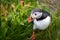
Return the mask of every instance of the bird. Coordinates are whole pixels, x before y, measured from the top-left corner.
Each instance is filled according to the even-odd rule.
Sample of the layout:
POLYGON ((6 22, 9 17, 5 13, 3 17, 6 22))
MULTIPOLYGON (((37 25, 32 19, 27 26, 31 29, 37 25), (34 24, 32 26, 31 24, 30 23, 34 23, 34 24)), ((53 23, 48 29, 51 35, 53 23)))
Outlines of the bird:
POLYGON ((28 19, 28 23, 34 22, 33 23, 33 33, 31 37, 31 40, 35 40, 36 39, 35 36, 35 31, 36 29, 41 30, 43 30, 47 29, 51 21, 51 17, 50 13, 44 10, 37 8, 36 8, 32 10, 30 15, 28 19))

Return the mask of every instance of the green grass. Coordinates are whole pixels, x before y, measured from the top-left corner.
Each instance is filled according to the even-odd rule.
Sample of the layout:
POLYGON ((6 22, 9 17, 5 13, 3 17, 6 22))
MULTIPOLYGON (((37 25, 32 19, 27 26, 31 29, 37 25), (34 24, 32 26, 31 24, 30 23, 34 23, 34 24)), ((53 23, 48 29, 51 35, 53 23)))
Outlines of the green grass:
MULTIPOLYGON (((1 15, 0 20, 1 18, 0 23, 1 27, 0 28, 0 40, 30 40, 31 34, 32 36, 32 31, 33 23, 28 24, 27 19, 28 18, 30 14, 32 9, 37 8, 39 8, 47 11, 51 14, 52 18, 50 26, 45 30, 43 31, 38 30, 36 34, 37 38, 36 36, 36 40, 60 40, 60 16, 59 18, 60 14, 60 8, 58 7, 60 7, 58 4, 57 9, 56 11, 52 10, 53 9, 49 7, 49 6, 43 6, 43 4, 45 5, 44 3, 42 4, 42 3, 36 4, 36 1, 32 0, 26 0, 24 1, 24 5, 21 6, 19 3, 20 3, 19 0, 1 0, 1 7, 0 5, 1 9, 1 12, 0 17, 1 15), (11 6, 13 4, 14 6, 13 10, 11 6), (9 13, 5 13, 5 10, 9 11, 7 12, 9 13), (28 4, 28 5, 27 6, 27 4, 28 4), (5 15, 6 15, 6 16, 5 17, 5 15)), ((48 1, 46 1, 46 5, 49 4, 48 3, 48 1)))

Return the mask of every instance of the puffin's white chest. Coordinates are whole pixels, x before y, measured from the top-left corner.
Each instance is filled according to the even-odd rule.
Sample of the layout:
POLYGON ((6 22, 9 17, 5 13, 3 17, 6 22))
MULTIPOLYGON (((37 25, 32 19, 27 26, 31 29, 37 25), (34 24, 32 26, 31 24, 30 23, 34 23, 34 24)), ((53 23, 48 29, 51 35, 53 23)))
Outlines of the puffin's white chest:
POLYGON ((51 19, 48 15, 48 17, 42 20, 38 21, 35 19, 34 22, 33 30, 37 29, 44 30, 45 29, 49 26, 51 19))

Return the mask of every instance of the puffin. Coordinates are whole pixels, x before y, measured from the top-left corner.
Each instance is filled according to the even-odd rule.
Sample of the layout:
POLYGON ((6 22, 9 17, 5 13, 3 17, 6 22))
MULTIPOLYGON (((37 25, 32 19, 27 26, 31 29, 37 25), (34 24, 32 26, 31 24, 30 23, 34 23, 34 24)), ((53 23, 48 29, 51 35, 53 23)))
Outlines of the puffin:
POLYGON ((36 38, 35 31, 36 29, 40 30, 44 30, 47 29, 51 21, 51 17, 50 13, 44 10, 37 8, 36 8, 32 10, 30 15, 28 19, 28 23, 34 22, 33 23, 33 33, 31 37, 31 40, 35 40, 36 38))

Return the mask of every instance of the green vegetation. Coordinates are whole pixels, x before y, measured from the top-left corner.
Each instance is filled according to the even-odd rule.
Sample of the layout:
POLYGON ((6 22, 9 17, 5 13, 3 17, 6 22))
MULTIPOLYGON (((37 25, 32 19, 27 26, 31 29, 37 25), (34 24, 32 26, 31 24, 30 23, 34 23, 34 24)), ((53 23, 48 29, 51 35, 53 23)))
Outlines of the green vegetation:
POLYGON ((60 5, 59 4, 57 5, 58 4, 53 4, 53 7, 51 7, 52 5, 50 7, 49 0, 45 0, 45 2, 44 2, 37 0, 39 1, 34 0, 36 1, 32 0, 24 0, 24 4, 23 2, 20 1, 22 0, 1 0, 0 3, 1 3, 0 6, 1 10, 0 11, 1 12, 0 15, 0 20, 1 18, 0 23, 0 27, 1 25, 0 30, 0 40, 30 40, 31 34, 32 36, 32 31, 33 23, 28 24, 27 19, 28 18, 30 14, 32 9, 37 8, 38 8, 48 11, 52 16, 52 20, 50 25, 46 30, 42 31, 38 30, 36 34, 37 37, 36 40, 60 40, 60 7, 59 9, 60 5))

